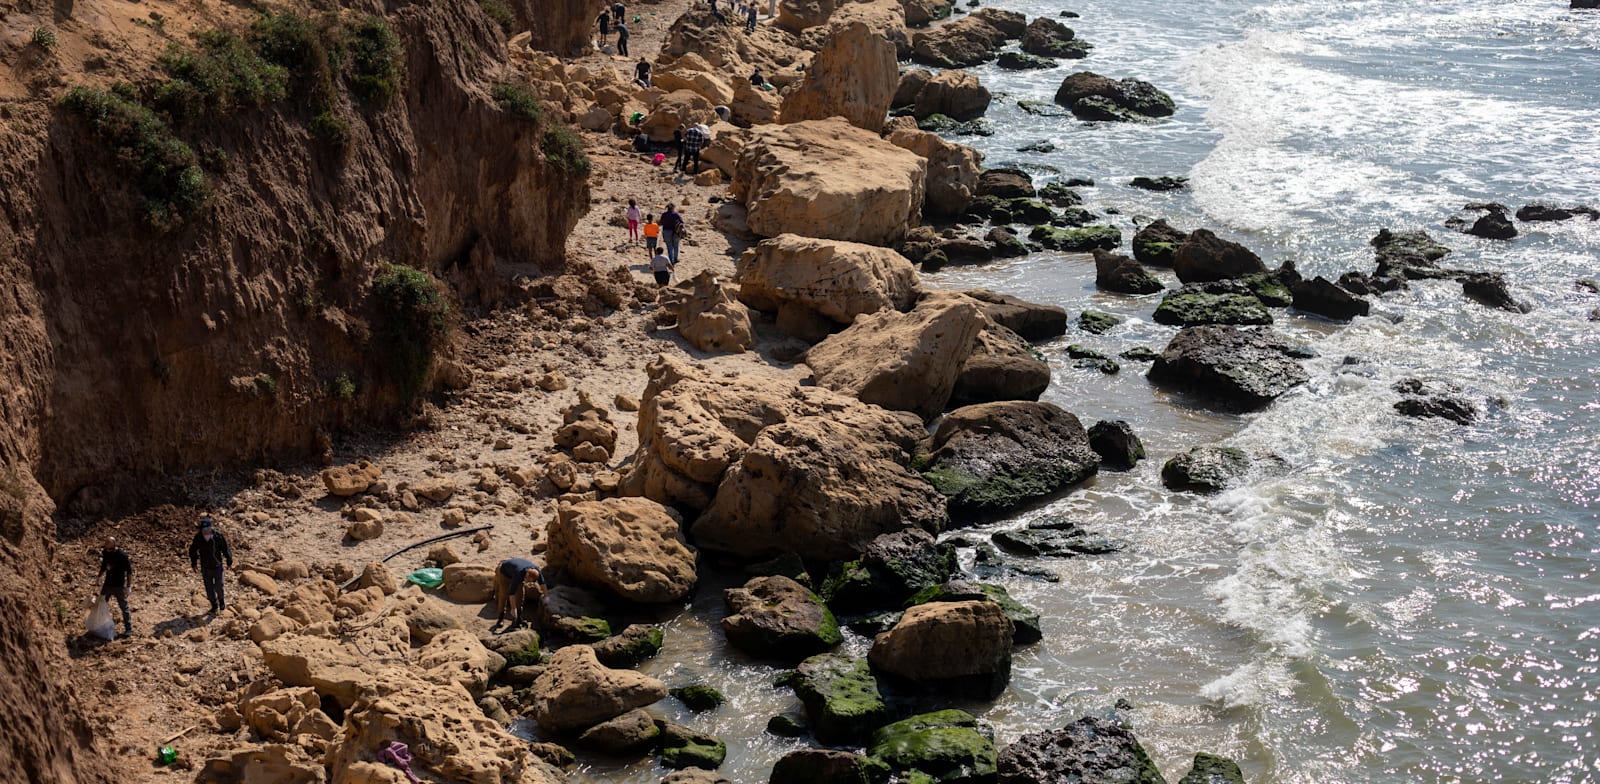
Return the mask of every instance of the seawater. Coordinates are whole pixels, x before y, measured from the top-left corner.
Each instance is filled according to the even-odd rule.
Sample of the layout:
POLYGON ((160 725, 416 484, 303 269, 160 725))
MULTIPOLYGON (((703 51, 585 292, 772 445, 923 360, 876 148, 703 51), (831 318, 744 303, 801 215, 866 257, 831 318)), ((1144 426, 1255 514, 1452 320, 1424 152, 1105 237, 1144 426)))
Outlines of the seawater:
MULTIPOLYGON (((1011 688, 993 703, 963 705, 994 725, 1000 743, 1129 701, 1136 732, 1171 781, 1198 750, 1235 757, 1251 782, 1584 782, 1600 780, 1600 568, 1595 557, 1600 488, 1600 325, 1585 317, 1600 301, 1572 284, 1600 274, 1600 223, 1518 224, 1524 235, 1504 243, 1449 232, 1441 223, 1470 201, 1600 203, 1600 154, 1592 144, 1600 99, 1600 13, 1570 11, 1558 0, 1471 3, 1464 0, 1199 2, 995 0, 984 4, 1052 18, 1068 7, 1082 18, 1064 20, 1096 47, 1088 58, 1042 73, 972 68, 994 93, 993 136, 960 138, 985 152, 988 165, 1022 165, 1040 185, 1057 178, 1092 176, 1085 203, 1131 236, 1136 216, 1164 217, 1180 228, 1206 227, 1252 248, 1271 264, 1292 258, 1305 276, 1373 268, 1369 240, 1380 228, 1425 229, 1454 250, 1450 266, 1501 271, 1534 312, 1516 316, 1468 302, 1455 283, 1423 283, 1374 301, 1374 315, 1345 326, 1280 314, 1276 328, 1314 347, 1310 382, 1255 415, 1220 414, 1152 388, 1134 361, 1113 377, 1071 367, 1062 350, 1073 341, 1114 354, 1138 345, 1160 349, 1175 331, 1150 321, 1156 300, 1098 293, 1087 256, 1049 253, 926 276, 933 287, 985 287, 1068 308, 1106 310, 1128 321, 1104 337, 1074 332, 1042 346, 1055 372, 1048 399, 1085 420, 1127 419, 1151 452, 1134 472, 1106 473, 1055 503, 967 535, 971 537, 1037 517, 1068 517, 1127 546, 1114 556, 1036 562, 1060 574, 1060 583, 1008 578, 1006 587, 1045 616, 1045 640, 1018 652, 1011 688), (1064 75, 1078 69, 1148 80, 1174 95, 1177 116, 1147 125, 1092 124, 1022 112, 1017 100, 1050 100, 1064 75), (1269 449, 1288 459, 1288 473, 1256 477, 1216 497, 1175 494, 1161 487, 1159 467, 1171 455, 1208 442, 1269 449), (1391 383, 1410 376, 1455 383, 1478 402, 1485 415, 1471 426, 1397 416, 1391 383), (1126 187, 1133 175, 1189 176, 1189 189, 1160 195, 1126 187), (1046 155, 1017 150, 1041 139, 1057 146, 1046 155)), ((721 585, 709 585, 667 627, 668 650, 642 669, 673 683, 704 680, 729 694, 728 705, 697 717, 662 703, 670 718, 720 734, 730 746, 723 774, 735 782, 764 782, 777 756, 805 744, 763 735, 766 717, 797 706, 787 690, 769 686, 778 671, 729 651, 718 630, 721 585)), ((656 782, 663 772, 652 764, 585 760, 577 780, 656 782)))

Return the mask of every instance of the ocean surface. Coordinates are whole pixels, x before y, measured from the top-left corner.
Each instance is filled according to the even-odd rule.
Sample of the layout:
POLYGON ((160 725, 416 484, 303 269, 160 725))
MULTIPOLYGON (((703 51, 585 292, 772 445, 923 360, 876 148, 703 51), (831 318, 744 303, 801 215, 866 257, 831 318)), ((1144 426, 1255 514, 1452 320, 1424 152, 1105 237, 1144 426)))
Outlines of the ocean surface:
MULTIPOLYGON (((1494 311, 1463 298, 1457 283, 1424 282, 1374 301, 1374 314, 1345 326, 1277 311, 1278 328, 1312 345, 1311 381, 1260 413, 1238 416, 1193 407, 1151 387, 1137 361, 1113 376, 1072 368, 1062 350, 1076 342, 1114 354, 1139 345, 1160 350, 1175 331, 1149 319, 1158 299, 1098 293, 1088 256, 1047 253, 927 276, 933 287, 985 287, 1068 308, 1110 311, 1129 320, 1103 337, 1074 332, 1041 346, 1055 370, 1046 398, 1085 420, 1126 419, 1143 438, 1151 457, 1130 473, 1107 473, 1029 517, 1067 517, 1126 545, 1117 555, 1033 563, 1059 573, 1061 581, 1004 580, 1014 595, 1044 614, 1045 640, 1018 651, 1011 688, 995 702, 965 705, 993 725, 1000 742, 1129 701, 1136 734, 1173 782, 1198 750, 1233 756, 1253 784, 1368 782, 1600 782, 1600 323, 1586 319, 1600 301, 1573 281, 1600 276, 1600 222, 1519 224, 1523 236, 1500 242, 1453 233, 1442 224, 1469 202, 1600 204, 1600 12, 1568 11, 1565 0, 1228 1, 986 0, 985 4, 1035 15, 1082 14, 1066 22, 1095 46, 1089 58, 1039 73, 972 68, 997 96, 988 116, 997 134, 959 139, 986 152, 988 165, 1023 165, 1040 185, 1059 177, 1093 177, 1084 201, 1131 237, 1135 216, 1162 217, 1182 229, 1205 227, 1252 248, 1271 265, 1292 258, 1306 277, 1374 268, 1369 239, 1381 228, 1424 229, 1453 250, 1448 266, 1502 271, 1531 314, 1494 311), (1049 101, 1063 76, 1078 69, 1151 81, 1177 100, 1177 116, 1147 125, 1090 124, 1023 113, 1017 100, 1049 101), (1291 468, 1210 498, 1163 489, 1159 467, 1171 455, 1210 442, 1274 450, 1291 468), (1398 416, 1392 382, 1411 377, 1456 383, 1485 413, 1471 426, 1398 416), (1188 190, 1154 194, 1125 185, 1135 175, 1190 177, 1188 190), (1044 154, 1016 150, 1043 139, 1057 148, 1044 154)), ((731 701, 711 714, 666 713, 729 742, 724 775, 740 784, 764 782, 776 757, 803 744, 762 734, 767 716, 797 706, 789 691, 769 685, 777 671, 729 651, 715 625, 723 613, 719 586, 704 585, 691 609, 668 622, 668 651, 642 669, 676 684, 698 679, 723 689, 731 701)), ((653 764, 585 760, 577 781, 657 782, 663 772, 653 764)), ((966 535, 1018 525, 1015 518, 966 535)))

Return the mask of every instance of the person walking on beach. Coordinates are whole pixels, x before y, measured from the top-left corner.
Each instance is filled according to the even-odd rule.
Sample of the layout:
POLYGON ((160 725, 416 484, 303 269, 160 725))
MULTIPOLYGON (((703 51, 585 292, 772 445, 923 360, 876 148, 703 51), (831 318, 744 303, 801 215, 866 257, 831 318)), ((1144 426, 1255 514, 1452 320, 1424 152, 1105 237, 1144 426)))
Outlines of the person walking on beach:
POLYGON ((640 241, 640 236, 639 229, 641 216, 641 212, 634 199, 629 199, 627 208, 625 215, 630 243, 640 241))
POLYGON ((702 123, 690 128, 684 132, 683 145, 685 156, 682 170, 687 173, 689 163, 694 162, 694 174, 700 174, 701 152, 710 142, 711 136, 709 128, 702 123))
POLYGON ((226 609, 224 593, 225 568, 233 565, 231 550, 225 537, 216 531, 213 519, 208 516, 201 518, 198 530, 190 545, 188 553, 192 570, 200 571, 211 614, 226 609))
POLYGON ((684 233, 685 223, 683 217, 675 209, 675 205, 668 204, 661 217, 661 225, 667 258, 675 267, 679 257, 679 244, 684 233))
POLYGON ((629 32, 627 25, 619 21, 616 25, 617 39, 616 46, 617 50, 617 54, 624 57, 629 56, 628 46, 629 32))
POLYGON ((654 257, 655 254, 661 229, 660 225, 656 223, 654 215, 646 215, 643 227, 643 235, 648 256, 654 257))
POLYGON ((684 141, 686 126, 680 123, 674 131, 673 137, 673 143, 677 150, 677 154, 674 166, 674 172, 683 171, 685 160, 685 150, 684 141))
POLYGON ((665 255, 658 253, 650 260, 650 268, 659 289, 669 285, 672 274, 675 270, 675 263, 665 255))
POLYGON ((114 599, 120 607, 124 629, 123 636, 132 636, 131 614, 129 607, 132 569, 131 560, 127 553, 117 545, 114 538, 106 541, 102 548, 100 565, 96 576, 104 576, 99 596, 103 599, 114 599))
POLYGON ((747 8, 745 31, 747 35, 753 33, 757 26, 758 13, 756 5, 752 2, 747 8))

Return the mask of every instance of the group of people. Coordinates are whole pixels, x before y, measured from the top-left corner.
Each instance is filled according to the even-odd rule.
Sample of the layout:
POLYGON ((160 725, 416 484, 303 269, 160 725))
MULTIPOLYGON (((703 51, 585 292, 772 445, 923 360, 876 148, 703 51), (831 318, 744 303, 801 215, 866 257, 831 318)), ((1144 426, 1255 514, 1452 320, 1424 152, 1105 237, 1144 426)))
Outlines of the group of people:
POLYGON ((602 10, 597 20, 599 31, 599 47, 604 48, 613 32, 616 36, 615 46, 617 55, 629 56, 628 43, 630 31, 627 25, 625 4, 621 2, 617 2, 602 10))
MULTIPOLYGON (((753 33, 757 25, 759 4, 753 0, 747 1, 741 0, 736 5, 730 2, 735 18, 744 22, 744 30, 746 34, 753 33)), ((729 21, 718 5, 718 0, 709 0, 711 11, 718 22, 726 25, 729 21)), ((769 18, 776 16, 777 0, 768 0, 768 14, 769 18)))
MULTIPOLYGON (((212 518, 206 515, 201 520, 189 547, 188 554, 192 570, 200 573, 212 615, 226 609, 224 590, 225 569, 233 566, 231 549, 225 536, 218 531, 212 518)), ((101 580, 99 599, 117 602, 121 613, 124 637, 133 634, 130 605, 133 571, 132 557, 112 537, 102 545, 100 564, 97 575, 101 580)))
POLYGON ((635 199, 629 199, 625 215, 629 244, 643 242, 649 260, 648 265, 659 288, 669 285, 678 262, 681 240, 688 234, 684 218, 676 209, 674 204, 668 204, 661 214, 659 222, 654 214, 643 214, 635 199))

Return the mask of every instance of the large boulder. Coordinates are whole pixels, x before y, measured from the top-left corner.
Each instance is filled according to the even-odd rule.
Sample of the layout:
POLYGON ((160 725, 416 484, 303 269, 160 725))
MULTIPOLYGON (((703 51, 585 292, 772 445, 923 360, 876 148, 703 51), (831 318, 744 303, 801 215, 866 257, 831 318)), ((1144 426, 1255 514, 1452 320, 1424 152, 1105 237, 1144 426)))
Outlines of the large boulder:
POLYGON ((1134 258, 1141 263, 1155 266, 1172 267, 1178 250, 1188 238, 1188 233, 1174 228, 1163 219, 1158 219, 1138 230, 1131 241, 1134 258))
POLYGON ((913 128, 895 128, 886 138, 892 143, 915 153, 927 161, 927 175, 924 213, 937 216, 955 216, 965 211, 975 195, 983 154, 973 148, 946 140, 938 134, 913 128))
POLYGON ((938 533, 948 521, 939 493, 906 467, 920 434, 905 421, 889 419, 879 408, 862 411, 842 410, 828 415, 801 417, 764 429, 729 471, 710 506, 695 522, 691 532, 698 545, 751 560, 792 552, 804 558, 834 559, 854 557, 877 535, 914 527, 938 533))
POLYGON ((661 735, 661 729, 651 715, 643 709, 635 709, 590 727, 580 735, 579 742, 582 746, 613 756, 636 756, 646 752, 658 742, 661 735))
POLYGON ((1211 324, 1246 325, 1264 325, 1273 323, 1273 318, 1261 300, 1251 294, 1230 292, 1214 293, 1191 287, 1167 294, 1151 316, 1156 323, 1178 326, 1191 326, 1211 324))
POLYGON ((607 668, 599 663, 592 648, 582 645, 572 645, 558 650, 551 656, 543 672, 530 688, 527 706, 528 713, 545 729, 557 733, 586 729, 667 697, 667 687, 662 682, 630 670, 607 668))
POLYGON ((777 87, 784 87, 799 80, 799 75, 794 69, 808 62, 810 54, 799 47, 797 38, 790 32, 776 25, 760 25, 754 33, 746 34, 740 25, 718 23, 707 4, 696 4, 688 7, 671 25, 661 46, 660 58, 667 62, 692 53, 701 57, 714 68, 738 81, 743 80, 758 66, 777 87))
POLYGON ((1067 108, 1080 119, 1093 120, 1126 121, 1171 116, 1176 109, 1171 97, 1147 82, 1130 78, 1116 80, 1090 72, 1076 72, 1065 78, 1055 94, 1055 102, 1067 108))
POLYGON ((1169 343, 1148 372, 1148 378, 1158 386, 1209 398, 1230 408, 1247 411, 1263 408, 1287 391, 1309 380, 1309 375, 1293 357, 1300 354, 1300 350, 1280 336, 1265 330, 1244 330, 1229 325, 1185 327, 1169 343))
POLYGON ((961 295, 928 297, 909 313, 886 311, 859 317, 852 326, 814 346, 804 357, 820 386, 854 396, 863 401, 897 410, 910 411, 929 421, 944 411, 962 366, 970 355, 984 319, 975 303, 961 295))
POLYGON ((927 26, 930 22, 948 17, 955 0, 899 0, 904 10, 906 25, 918 27, 927 26))
MULTIPOLYGON (((743 128, 777 123, 781 113, 782 99, 776 91, 754 85, 747 79, 735 80, 733 101, 729 105, 731 122, 743 128)), ((734 166, 723 166, 718 162, 718 167, 730 174, 734 166)), ((704 150, 701 156, 709 162, 713 160, 704 150)), ((720 133, 717 138, 722 139, 728 133, 720 133)))
POLYGON ((807 659, 800 664, 788 681, 804 707, 807 719, 817 740, 825 745, 863 744, 878 727, 887 723, 893 716, 868 661, 837 654, 823 654, 807 659))
POLYGON ((442 591, 453 601, 467 603, 481 603, 489 601, 494 595, 494 580, 495 570, 493 566, 482 564, 453 563, 443 567, 443 578, 442 591))
POLYGON ((692 127, 697 124, 714 122, 717 118, 713 104, 699 93, 684 88, 661 95, 655 102, 640 125, 640 130, 653 141, 663 143, 672 141, 674 132, 680 126, 692 127))
POLYGON ((776 23, 779 27, 791 33, 799 33, 806 29, 826 23, 831 16, 841 4, 838 0, 780 0, 778 4, 778 12, 776 23))
POLYGON ((1009 401, 970 406, 953 411, 942 420, 935 434, 926 477, 947 497, 953 519, 989 518, 1033 500, 1046 497, 1096 474, 1101 460, 1090 446, 1087 434, 1077 417, 1052 403, 1009 401))
POLYGON ((1066 334, 1068 318, 1065 309, 1058 306, 1029 302, 1017 297, 983 289, 976 289, 963 292, 968 297, 978 301, 985 316, 1030 341, 1044 340, 1066 334))
POLYGON ((1299 281, 1291 286, 1294 306, 1296 310, 1338 320, 1349 320, 1359 316, 1367 316, 1370 311, 1370 303, 1321 276, 1299 281))
POLYGON ((672 309, 676 311, 678 332, 695 348, 708 353, 738 353, 747 350, 754 342, 753 326, 748 308, 734 297, 727 286, 711 270, 703 270, 688 282, 690 290, 682 301, 673 304, 672 309))
POLYGON ((962 365, 950 398, 950 405, 966 405, 1006 400, 1037 400, 1051 382, 1051 370, 1027 340, 1011 330, 986 318, 972 351, 962 365))
MULTIPOLYGON (((959 20, 914 35, 912 39, 912 59, 918 62, 943 68, 963 68, 977 65, 994 58, 996 51, 1006 40, 1020 38, 1026 29, 1026 17, 1020 13, 990 8, 984 8, 959 20)), ((908 23, 912 14, 908 11, 908 23)))
POLYGON ((922 687, 986 698, 998 695, 1005 687, 1009 679, 1015 628, 1000 607, 990 601, 960 601, 923 604, 909 608, 894 627, 876 637, 867 657, 874 669, 922 687))
POLYGON ((1087 43, 1077 38, 1074 31, 1055 19, 1042 16, 1036 18, 1029 23, 1022 36, 1021 47, 1024 53, 1040 57, 1080 59, 1086 56, 1090 47, 1087 43))
POLYGON ((842 117, 855 126, 877 134, 882 128, 898 83, 896 47, 882 34, 859 20, 836 30, 814 58, 803 83, 783 99, 780 121, 784 123, 842 117))
POLYGON ((678 601, 687 595, 696 582, 696 556, 684 540, 675 512, 648 498, 613 498, 561 506, 548 531, 547 566, 580 583, 602 588, 628 601, 655 603, 678 601))
POLYGON ((918 222, 924 197, 927 165, 923 158, 837 118, 758 128, 742 148, 731 185, 734 198, 746 205, 748 228, 758 236, 773 237, 786 233, 888 246, 904 235, 908 228, 918 222))
POLYGON ((935 602, 988 601, 997 605, 1014 626, 1013 642, 1020 645, 1036 642, 1044 637, 1039 613, 1030 609, 1013 598, 1004 586, 961 579, 948 581, 935 586, 926 587, 915 594, 906 604, 915 606, 935 602))
POLYGON ((842 642, 842 636, 833 614, 816 594, 786 576, 764 576, 751 579, 743 587, 727 589, 724 595, 731 614, 721 620, 720 625, 731 645, 758 657, 795 661, 826 651, 842 642))
POLYGON ((996 771, 997 756, 990 729, 980 726, 976 718, 962 710, 950 709, 913 716, 878 729, 867 751, 870 757, 882 761, 897 772, 914 771, 942 784, 982 784, 993 781, 996 771))
POLYGON ((443 682, 453 682, 461 686, 475 698, 481 698, 488 685, 489 680, 505 669, 507 661, 503 656, 486 648, 475 635, 463 630, 450 630, 435 637, 426 645, 415 653, 412 663, 414 667, 425 672, 430 679, 443 682))
POLYGON ((812 314, 839 325, 849 325, 857 316, 885 310, 909 311, 922 293, 920 279, 910 262, 891 249, 855 243, 785 234, 764 241, 744 253, 736 266, 740 300, 754 309, 779 314, 779 323, 806 323, 812 314))
POLYGON ((980 174, 976 196, 991 196, 1001 199, 1033 198, 1037 192, 1027 171, 1015 168, 995 168, 985 170, 980 174))
POLYGON ((697 54, 688 53, 668 65, 657 68, 652 75, 651 85, 669 93, 684 90, 699 94, 714 106, 728 104, 734 100, 735 91, 726 74, 721 73, 697 54))
POLYGON ((917 528, 904 531, 877 537, 865 549, 860 558, 841 564, 824 582, 821 590, 829 606, 841 612, 850 613, 899 608, 920 591, 941 584, 960 570, 954 545, 939 542, 930 534, 917 528))
POLYGON ((729 377, 683 361, 662 357, 647 368, 648 383, 639 408, 639 447, 619 488, 623 495, 648 497, 661 503, 699 511, 709 506, 729 467, 737 464, 764 429, 795 419, 826 416, 881 449, 892 442, 907 454, 895 459, 907 462, 920 437, 920 427, 910 415, 892 414, 831 391, 812 386, 802 387, 763 377, 729 377))
POLYGON ((1257 255, 1242 245, 1221 239, 1209 230, 1197 229, 1189 234, 1175 254, 1172 266, 1180 281, 1186 283, 1215 281, 1241 277, 1266 272, 1267 268, 1257 255))
POLYGON ((1132 258, 1096 248, 1093 252, 1096 268, 1096 286, 1103 290, 1119 293, 1138 295, 1154 293, 1164 289, 1163 284, 1132 258))
POLYGON ((997 763, 998 773, 997 784, 1048 784, 1065 781, 1100 782, 1127 784, 1165 784, 1165 779, 1129 729, 1122 723, 1086 716, 1060 729, 1026 734, 1000 752, 997 763))
POLYGON ((864 24, 870 29, 883 36, 894 45, 897 59, 909 58, 911 51, 911 40, 905 19, 905 9, 899 0, 860 0, 853 2, 843 2, 825 24, 807 29, 799 36, 802 47, 814 51, 821 51, 833 36, 852 24, 864 24))
POLYGON ((919 121, 939 113, 958 121, 976 119, 986 112, 992 100, 991 94, 974 75, 959 70, 946 70, 926 80, 911 99, 913 114, 919 121))

